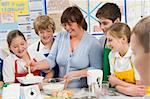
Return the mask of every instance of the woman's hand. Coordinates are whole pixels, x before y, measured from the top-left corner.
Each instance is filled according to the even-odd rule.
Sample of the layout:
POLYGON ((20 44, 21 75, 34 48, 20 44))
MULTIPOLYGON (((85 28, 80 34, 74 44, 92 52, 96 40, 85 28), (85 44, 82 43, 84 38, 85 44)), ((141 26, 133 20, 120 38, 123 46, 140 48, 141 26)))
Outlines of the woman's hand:
POLYGON ((74 78, 78 76, 78 71, 74 71, 70 72, 64 76, 65 83, 65 87, 64 88, 66 89, 68 85, 73 79, 74 78))
POLYGON ((67 88, 68 84, 74 79, 82 77, 87 77, 87 70, 85 69, 77 71, 72 71, 68 73, 64 76, 65 84, 65 88, 67 88))

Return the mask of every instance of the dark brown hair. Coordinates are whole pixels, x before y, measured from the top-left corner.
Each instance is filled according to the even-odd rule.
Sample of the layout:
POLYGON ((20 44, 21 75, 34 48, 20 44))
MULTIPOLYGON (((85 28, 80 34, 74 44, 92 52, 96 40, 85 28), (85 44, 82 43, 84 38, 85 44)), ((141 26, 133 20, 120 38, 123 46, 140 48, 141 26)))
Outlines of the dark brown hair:
POLYGON ((118 17, 121 22, 121 12, 119 7, 117 7, 119 6, 114 3, 107 3, 105 4, 100 8, 98 10, 96 14, 97 19, 98 18, 103 18, 101 17, 112 20, 113 23, 118 17))
POLYGON ((52 18, 47 15, 43 15, 39 16, 35 19, 34 24, 35 33, 38 35, 38 31, 42 30, 51 29, 52 29, 53 33, 55 32, 56 28, 55 24, 52 18))
POLYGON ((18 36, 22 37, 26 42, 26 39, 22 32, 18 30, 13 30, 9 32, 7 36, 7 41, 9 49, 12 42, 12 40, 18 36))
POLYGON ((71 6, 73 7, 69 7, 66 9, 65 10, 62 15, 61 18, 61 24, 66 23, 73 22, 77 22, 77 24, 83 28, 85 30, 87 30, 87 24, 84 18, 82 13, 78 7, 76 6, 71 6))
POLYGON ((124 36, 124 34, 127 38, 128 40, 128 44, 130 41, 131 31, 129 26, 127 24, 123 23, 115 23, 108 29, 107 33, 108 33, 114 37, 120 38, 124 36))
POLYGON ((132 33, 136 35, 140 43, 143 47, 145 52, 146 53, 150 52, 150 44, 149 46, 150 40, 150 16, 146 17, 140 20, 135 26, 132 31, 132 33))

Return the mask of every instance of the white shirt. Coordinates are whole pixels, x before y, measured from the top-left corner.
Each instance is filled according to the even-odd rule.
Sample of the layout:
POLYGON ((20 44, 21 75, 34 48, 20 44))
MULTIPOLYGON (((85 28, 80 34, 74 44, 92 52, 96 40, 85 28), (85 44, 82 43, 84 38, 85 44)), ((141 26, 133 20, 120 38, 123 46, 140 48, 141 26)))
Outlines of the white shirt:
MULTIPOLYGON (((4 82, 14 82, 15 80, 15 60, 17 60, 18 69, 18 73, 20 73, 27 72, 27 68, 25 67, 26 63, 23 59, 18 58, 17 56, 12 53, 10 53, 9 56, 4 59, 3 72, 3 78, 4 82)), ((38 53, 34 53, 34 54, 28 51, 28 53, 31 59, 35 59, 36 61, 40 61, 44 59, 45 59, 45 57, 37 52, 38 53)))
POLYGON ((0 48, 0 58, 3 59, 8 55, 8 53, 4 51, 4 50, 0 48))
MULTIPOLYGON (((132 61, 133 66, 134 65, 133 60, 134 56, 133 58, 133 53, 130 47, 129 48, 126 54, 122 57, 120 56, 119 52, 112 52, 112 50, 109 54, 110 71, 112 75, 113 73, 114 75, 114 71, 120 72, 130 70, 128 69, 132 69, 132 67, 131 63, 132 61), (116 57, 115 63, 114 65, 114 60, 116 57), (130 59, 131 57, 131 61, 131 62, 130 63, 130 59)), ((140 80, 140 76, 135 67, 133 67, 134 71, 135 77, 136 80, 140 80)))
POLYGON ((50 52, 50 49, 46 48, 41 41, 38 41, 34 43, 29 46, 28 49, 31 53, 38 52, 42 54, 42 55, 46 54, 50 52))

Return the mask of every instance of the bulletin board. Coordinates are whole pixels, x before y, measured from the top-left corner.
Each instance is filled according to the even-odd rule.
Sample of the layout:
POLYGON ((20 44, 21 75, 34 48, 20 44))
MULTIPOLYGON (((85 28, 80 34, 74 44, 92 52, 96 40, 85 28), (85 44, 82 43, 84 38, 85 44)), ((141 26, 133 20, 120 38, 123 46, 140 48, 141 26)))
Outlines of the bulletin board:
POLYGON ((30 39, 35 38, 38 36, 34 33, 33 22, 34 20, 37 16, 46 14, 53 18, 56 24, 56 34, 61 31, 63 31, 63 27, 61 26, 60 19, 62 12, 68 7, 73 5, 77 5, 80 9, 81 10, 88 25, 88 32, 94 35, 101 35, 101 32, 95 32, 95 27, 98 27, 99 25, 98 20, 95 16, 96 13, 98 9, 99 8, 104 4, 107 2, 111 2, 116 3, 120 7, 122 15, 122 22, 128 23, 131 27, 135 25, 140 18, 145 16, 150 15, 150 0, 0 0, 0 35, 2 35, 4 36, 0 36, 0 40, 2 40, 6 39, 7 34, 10 30, 17 29, 21 30, 25 35, 25 36, 30 39))
POLYGON ((33 21, 37 16, 45 14, 45 5, 44 0, 0 0, 0 35, 4 35, 2 36, 0 36, 0 40, 5 40, 7 35, 10 30, 18 29, 24 33, 26 37, 31 38, 37 35, 31 32, 34 30, 33 27, 33 21))
MULTIPOLYGON (((85 18, 88 25, 88 32, 90 32, 92 34, 100 34, 95 32, 94 31, 94 27, 99 25, 97 21, 98 20, 95 16, 97 9, 102 6, 105 2, 110 1, 108 0, 0 0, 0 35, 4 35, 2 36, 0 36, 0 40, 6 39, 7 34, 10 30, 17 29, 21 30, 25 35, 28 38, 33 39, 31 38, 35 38, 38 36, 34 33, 33 22, 34 20, 37 16, 46 14, 53 18, 56 24, 56 34, 61 31, 63 31, 63 27, 61 26, 60 19, 62 12, 68 7, 73 5, 77 5, 79 7, 83 14, 85 18)), ((112 2, 118 2, 121 8, 122 9, 123 9, 122 7, 124 4, 123 0, 117 0, 112 2)))

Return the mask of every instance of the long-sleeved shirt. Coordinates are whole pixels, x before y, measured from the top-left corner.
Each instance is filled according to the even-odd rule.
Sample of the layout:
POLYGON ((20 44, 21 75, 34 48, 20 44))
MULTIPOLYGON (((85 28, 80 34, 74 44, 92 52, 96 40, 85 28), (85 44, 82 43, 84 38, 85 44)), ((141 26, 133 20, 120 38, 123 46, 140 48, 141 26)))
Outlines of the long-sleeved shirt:
MULTIPOLYGON (((51 51, 49 55, 47 60, 49 61, 50 67, 51 68, 55 66, 56 63, 56 61, 59 66, 59 77, 62 77, 69 72, 74 71, 90 68, 97 68, 101 69, 102 63, 102 49, 100 46, 100 44, 96 38, 86 32, 84 32, 84 33, 79 44, 78 44, 76 48, 72 53, 70 50, 70 34, 66 32, 63 32, 58 34, 51 49, 51 51)), ((83 80, 79 79, 75 79, 70 83, 69 87, 81 87, 85 85, 86 84, 86 80, 85 79, 83 80)))

